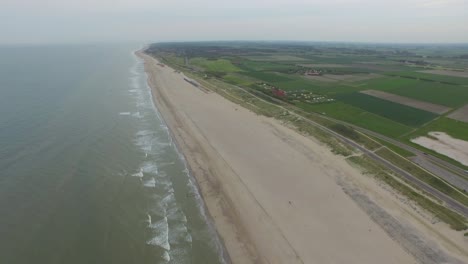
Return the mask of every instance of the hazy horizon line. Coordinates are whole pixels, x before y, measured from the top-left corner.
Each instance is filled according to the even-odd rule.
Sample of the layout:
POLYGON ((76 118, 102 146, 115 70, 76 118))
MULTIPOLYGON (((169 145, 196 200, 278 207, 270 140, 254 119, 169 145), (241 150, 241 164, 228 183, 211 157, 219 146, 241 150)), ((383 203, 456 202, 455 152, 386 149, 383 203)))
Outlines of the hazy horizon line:
POLYGON ((248 43, 295 43, 314 44, 312 43, 321 44, 361 44, 384 45, 468 45, 468 42, 440 42, 436 41, 432 42, 411 42, 389 41, 364 41, 342 40, 284 40, 278 39, 274 40, 262 39, 236 39, 228 40, 213 39, 209 40, 164 40, 156 41, 158 40, 148 41, 114 41, 104 40, 100 41, 66 42, 16 42, 7 43, 9 42, 1 43, 0 41, 0 46, 43 46, 66 45, 85 45, 108 44, 112 45, 119 44, 125 44, 146 45, 158 43, 227 43, 231 42, 248 43))

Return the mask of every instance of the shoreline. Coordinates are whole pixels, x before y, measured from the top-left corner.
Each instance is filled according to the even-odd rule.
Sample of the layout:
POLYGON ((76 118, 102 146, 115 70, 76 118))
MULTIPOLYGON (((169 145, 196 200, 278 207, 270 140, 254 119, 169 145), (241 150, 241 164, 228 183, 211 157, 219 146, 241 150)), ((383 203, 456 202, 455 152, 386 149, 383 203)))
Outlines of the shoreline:
MULTIPOLYGON (((203 200, 203 204, 206 209, 207 215, 214 225, 216 233, 219 238, 223 248, 222 256, 227 263, 264 263, 265 261, 259 259, 254 243, 251 242, 247 233, 239 222, 237 214, 240 214, 231 204, 230 197, 224 196, 220 198, 206 197, 216 188, 211 185, 217 185, 220 183, 210 182, 218 180, 212 178, 210 179, 206 178, 206 171, 202 168, 198 162, 190 158, 190 153, 187 141, 188 137, 184 138, 181 134, 176 132, 177 116, 171 111, 166 98, 161 94, 162 90, 158 88, 148 69, 147 65, 152 58, 139 50, 136 54, 144 60, 146 73, 148 78, 148 84, 150 88, 153 101, 158 110, 161 114, 177 147, 184 157, 189 171, 194 178, 200 194, 203 200), (234 254, 234 261, 232 256, 234 254)), ((208 164, 214 160, 206 159, 200 163, 208 164)), ((305 263, 301 261, 298 263, 305 263)))
POLYGON ((224 239, 220 235, 217 229, 215 221, 206 203, 203 192, 199 183, 199 179, 196 177, 197 173, 193 171, 192 167, 187 158, 183 148, 179 143, 181 139, 173 132, 173 127, 168 119, 170 119, 170 114, 167 113, 167 110, 161 102, 157 100, 158 89, 154 88, 154 86, 147 68, 147 58, 144 57, 148 55, 143 52, 145 48, 141 49, 133 52, 137 57, 143 61, 144 65, 144 70, 147 77, 148 86, 151 92, 152 100, 154 105, 161 114, 162 120, 165 124, 169 132, 170 136, 174 139, 173 142, 178 152, 183 156, 185 165, 195 186, 200 197, 205 216, 207 219, 210 231, 216 236, 215 241, 216 239, 217 246, 220 253, 219 255, 221 259, 222 263, 228 264, 232 264, 231 258, 225 244, 224 239))
MULTIPOLYGON (((145 69, 155 105, 161 113, 179 149, 185 157, 189 169, 196 182, 208 213, 213 222, 225 250, 224 256, 230 258, 233 263, 305 263, 328 260, 328 256, 314 257, 301 243, 313 242, 299 228, 289 227, 289 215, 270 215, 278 213, 271 206, 277 202, 275 195, 261 198, 262 188, 251 187, 256 182, 244 177, 249 172, 238 174, 236 170, 243 170, 242 166, 249 166, 244 159, 241 163, 233 164, 239 156, 228 153, 234 148, 226 148, 207 139, 212 137, 203 134, 203 124, 198 125, 189 112, 183 111, 170 100, 178 100, 174 95, 168 95, 170 87, 159 84, 156 75, 166 74, 169 82, 174 82, 174 77, 182 79, 180 75, 169 76, 172 69, 168 67, 164 69, 156 65, 157 60, 139 51, 137 55, 145 61, 145 69), (258 231, 258 223, 251 223, 256 217, 264 221, 264 228, 258 231), (228 156, 227 161, 224 156, 228 156), (247 216, 242 216, 246 212, 247 216)), ((377 234, 369 234, 366 239, 375 240, 382 246, 382 250, 360 258, 349 259, 350 255, 357 253, 352 249, 361 250, 361 246, 342 243, 339 245, 329 244, 345 253, 336 253, 333 248, 328 249, 317 247, 317 254, 323 250, 331 254, 340 254, 331 258, 336 262, 345 259, 350 263, 357 263, 363 260, 379 259, 381 263, 414 263, 414 259, 399 245, 386 234, 387 230, 383 230, 366 215, 362 215, 362 209, 333 208, 337 206, 335 202, 329 202, 332 206, 331 213, 336 214, 333 210, 345 211, 356 218, 350 219, 351 225, 362 231, 367 231, 360 222, 372 227, 369 232, 376 230, 377 234), (390 257, 382 262, 384 256, 390 257), (393 254, 388 256, 387 250, 393 254)), ((305 212, 299 212, 300 218, 294 219, 298 224, 308 225, 304 219, 326 223, 330 222, 330 227, 335 229, 329 242, 338 242, 362 235, 359 231, 351 232, 341 225, 333 225, 341 222, 321 215, 314 219, 314 210, 302 208, 305 212)), ((296 133, 292 134, 287 127, 282 128, 262 117, 252 117, 253 113, 243 109, 244 114, 255 123, 268 123, 278 138, 290 144, 294 141, 308 145, 314 145, 315 151, 323 152, 325 147, 311 144, 296 133)), ((217 93, 206 95, 207 100, 213 100, 213 106, 220 107, 215 104, 226 104, 221 107, 232 107, 233 103, 222 98, 220 103, 217 93)), ((315 172, 328 174, 331 170, 340 176, 338 180, 343 180, 342 174, 349 174, 320 163, 320 169, 315 172)), ((340 162, 340 169, 347 168, 336 156, 325 155, 329 159, 325 162, 340 162)), ((310 184, 310 178, 298 177, 299 183, 310 184)), ((348 203, 352 199, 337 194, 343 203, 348 203)), ((184 90, 196 88, 182 82, 176 85, 184 86, 184 90)), ((175 103, 191 104, 190 97, 175 103)), ((289 201, 289 206, 286 199, 286 207, 297 206, 295 201, 289 201)), ((331 192, 336 192, 335 187, 328 183, 331 192)), ((242 107, 235 105, 235 111, 240 112, 242 107)), ((275 191, 278 187, 274 183, 270 187, 275 191)), ((233 114, 232 109, 228 109, 225 114, 233 114)), ((370 242, 355 238, 364 244, 370 242)), ((271 184, 261 179, 263 184, 271 184)), ((309 228, 313 229, 318 227, 310 225, 309 228)), ((303 154, 311 155, 303 150, 303 154)), ((307 197, 301 196, 302 201, 307 197)), ((204 93, 201 89, 197 93, 204 93)), ((337 182, 332 182, 337 186, 337 182)))
POLYGON ((205 217, 208 222, 209 229, 213 234, 215 236, 214 240, 216 240, 217 247, 222 263, 228 264, 232 263, 231 259, 225 245, 223 238, 219 234, 216 227, 215 222, 208 208, 199 184, 194 172, 183 150, 182 146, 180 146, 179 142, 171 126, 167 120, 167 118, 162 112, 161 105, 157 104, 156 103, 155 92, 157 92, 152 83, 150 79, 150 75, 147 71, 147 59, 143 56, 148 56, 143 51, 147 48, 143 47, 144 48, 131 52, 140 59, 141 59, 144 64, 144 70, 146 75, 147 83, 148 87, 149 87, 153 105, 161 115, 161 120, 165 125, 169 131, 169 135, 174 139, 173 142, 175 145, 177 152, 183 157, 183 161, 189 173, 192 182, 197 190, 198 195, 201 200, 201 206, 205 217))

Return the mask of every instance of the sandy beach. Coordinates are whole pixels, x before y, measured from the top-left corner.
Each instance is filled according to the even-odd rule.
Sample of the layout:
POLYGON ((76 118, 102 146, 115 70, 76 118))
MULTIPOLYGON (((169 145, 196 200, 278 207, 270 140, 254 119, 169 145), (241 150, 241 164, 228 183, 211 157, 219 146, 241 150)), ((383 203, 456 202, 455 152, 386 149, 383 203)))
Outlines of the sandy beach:
POLYGON ((152 57, 139 53, 144 60, 155 103, 168 125, 179 147, 185 156, 192 173, 196 179, 209 213, 233 263, 418 263, 416 259, 378 225, 347 195, 337 181, 349 178, 362 178, 360 171, 346 162, 343 157, 334 155, 327 147, 312 139, 301 135, 272 119, 257 115, 225 99, 217 94, 201 90, 184 80, 184 76, 167 66, 163 67, 152 57))

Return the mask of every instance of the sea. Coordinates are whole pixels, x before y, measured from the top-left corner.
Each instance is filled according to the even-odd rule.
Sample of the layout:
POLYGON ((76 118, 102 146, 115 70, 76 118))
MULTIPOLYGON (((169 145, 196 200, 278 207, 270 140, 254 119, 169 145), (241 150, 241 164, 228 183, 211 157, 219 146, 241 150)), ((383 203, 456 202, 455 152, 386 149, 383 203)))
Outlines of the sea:
POLYGON ((46 45, 0 46, 0 264, 35 264, 176 263, 224 263, 223 248, 205 209, 194 180, 190 174, 183 156, 178 150, 164 121, 153 103, 142 61, 133 54, 141 46, 130 44, 89 44, 85 45, 46 45))

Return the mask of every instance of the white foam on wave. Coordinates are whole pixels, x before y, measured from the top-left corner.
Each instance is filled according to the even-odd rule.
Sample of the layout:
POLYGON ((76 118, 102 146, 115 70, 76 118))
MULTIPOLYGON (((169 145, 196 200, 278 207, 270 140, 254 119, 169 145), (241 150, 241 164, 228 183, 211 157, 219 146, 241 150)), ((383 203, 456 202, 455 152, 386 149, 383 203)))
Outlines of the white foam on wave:
POLYGON ((139 112, 134 112, 133 114, 132 112, 132 117, 141 118, 144 116, 139 112))
POLYGON ((158 168, 157 164, 151 161, 145 161, 141 167, 141 170, 146 173, 150 174, 158 174, 158 168))
POLYGON ((169 236, 169 240, 171 244, 178 244, 187 242, 191 242, 192 238, 188 231, 188 230, 187 226, 183 223, 178 223, 176 224, 172 224, 171 227, 169 236))
POLYGON ((163 255, 162 256, 163 259, 167 262, 169 262, 171 259, 169 254, 168 251, 164 251, 163 255))
POLYGON ((154 177, 153 177, 149 180, 144 182, 144 186, 147 187, 152 187, 152 188, 156 187, 156 181, 154 177))
POLYGON ((182 222, 183 223, 187 223, 187 219, 185 215, 178 207, 173 207, 175 208, 169 208, 167 212, 167 216, 169 220, 178 221, 182 222))
POLYGON ((164 197, 161 201, 162 204, 166 205, 166 209, 167 207, 167 206, 172 204, 172 206, 176 202, 174 194, 174 190, 172 188, 172 192, 171 192, 164 197))
POLYGON ((169 235, 169 227, 167 217, 165 217, 157 222, 150 224, 149 226, 153 231, 154 235, 151 239, 147 241, 147 244, 151 245, 158 246, 166 250, 170 250, 169 235))
MULTIPOLYGON (((209 231, 212 235, 212 239, 211 241, 219 253, 219 260, 223 263, 227 263, 223 256, 224 249, 219 237, 215 229, 214 225, 209 219, 206 213, 203 200, 202 199, 199 191, 196 184, 194 182, 194 178, 190 175, 190 171, 188 170, 188 166, 184 156, 178 150, 177 146, 175 146, 178 153, 182 158, 181 159, 185 165, 185 169, 182 171, 187 175, 188 179, 187 185, 190 191, 193 195, 197 202, 198 208, 200 213, 205 220, 208 224, 209 231)), ((192 238, 187 237, 187 241, 191 242, 192 238)))
MULTIPOLYGON (((146 175, 142 178, 142 185, 149 187, 154 187, 155 189, 147 189, 151 196, 154 200, 154 204, 150 207, 147 221, 151 236, 147 244, 161 247, 163 250, 161 257, 165 262, 174 261, 178 263, 189 263, 190 261, 186 253, 186 243, 192 244, 192 238, 187 226, 187 218, 177 201, 174 192, 174 187, 170 177, 165 174, 166 169, 163 163, 154 161, 162 158, 158 155, 168 150, 163 146, 174 146, 179 157, 183 161, 185 168, 183 171, 187 176, 189 180, 186 184, 190 186, 190 190, 197 201, 202 216, 206 219, 203 203, 196 187, 188 170, 185 158, 174 143, 168 127, 156 107, 152 98, 151 88, 148 86, 147 79, 148 77, 141 68, 144 64, 140 64, 138 69, 140 77, 138 90, 132 91, 130 97, 134 98, 138 111, 144 114, 144 119, 138 122, 143 130, 137 132, 135 140, 136 145, 144 152, 147 162, 143 162, 140 167, 140 173, 146 175), (149 118, 153 114, 149 111, 150 107, 156 115, 158 123, 154 126, 154 119, 149 118), (183 247, 173 245, 181 243, 183 247), (143 83, 143 76, 145 79, 143 83), (173 241, 177 243, 172 244, 173 241)), ((169 164, 175 164, 174 161, 169 164)))
POLYGON ((137 76, 134 76, 130 78, 131 80, 131 87, 135 89, 140 88, 139 81, 139 75, 135 75, 137 76))
POLYGON ((120 112, 119 115, 131 115, 131 112, 120 112))
POLYGON ((142 178, 144 175, 143 176, 143 172, 140 168, 140 171, 131 175, 134 177, 138 177, 142 178))
POLYGON ((143 108, 147 105, 146 104, 145 102, 138 102, 136 103, 137 107, 142 108, 143 108))
POLYGON ((138 76, 141 74, 138 72, 138 68, 140 63, 138 62, 141 62, 137 60, 135 64, 130 68, 130 72, 132 76, 138 76))
POLYGON ((153 137, 148 135, 144 135, 146 136, 140 136, 136 138, 135 143, 138 147, 139 147, 146 153, 148 153, 152 151, 152 145, 153 137))
POLYGON ((167 150, 164 148, 170 146, 170 144, 166 142, 162 142, 160 139, 160 135, 159 137, 158 134, 154 133, 150 134, 148 133, 147 135, 143 135, 137 136, 136 137, 134 141, 137 146, 145 153, 153 155, 158 155, 163 153, 167 150))
POLYGON ((185 236, 185 241, 189 243, 192 243, 192 237, 189 232, 188 234, 187 232, 186 238, 185 236))
POLYGON ((154 132, 150 130, 140 130, 142 131, 138 131, 136 134, 136 136, 145 136, 154 134, 154 132))
POLYGON ((160 188, 166 193, 173 193, 174 191, 172 184, 173 183, 169 180, 164 178, 158 178, 157 185, 160 188))
POLYGON ((148 226, 150 226, 152 223, 152 219, 150 214, 147 214, 148 218, 147 219, 148 226))

